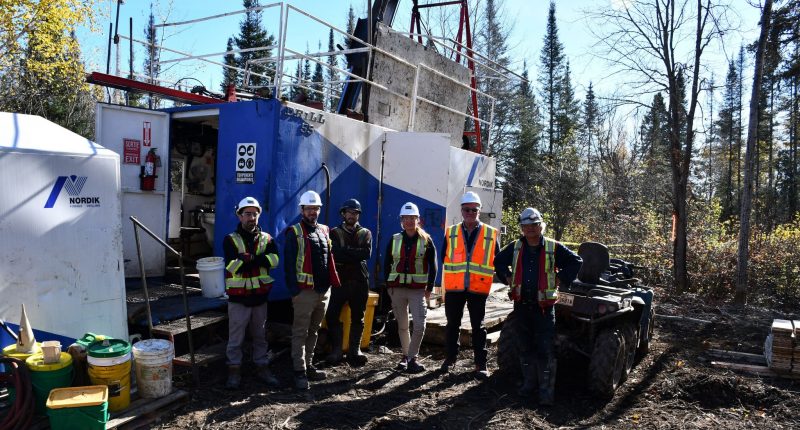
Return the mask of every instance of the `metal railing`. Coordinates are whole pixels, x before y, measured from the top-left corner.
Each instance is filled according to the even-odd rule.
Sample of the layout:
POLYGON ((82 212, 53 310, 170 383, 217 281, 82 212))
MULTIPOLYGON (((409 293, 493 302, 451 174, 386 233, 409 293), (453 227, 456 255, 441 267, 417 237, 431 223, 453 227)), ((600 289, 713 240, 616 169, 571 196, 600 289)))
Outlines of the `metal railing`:
POLYGON ((195 384, 199 383, 199 374, 196 363, 193 341, 187 290, 185 279, 185 272, 182 253, 177 251, 161 239, 137 219, 133 216, 129 217, 133 224, 143 292, 145 300, 148 326, 148 336, 152 338, 153 325, 150 304, 150 297, 147 285, 147 280, 140 242, 139 229, 143 231, 170 252, 174 255, 178 257, 180 272, 180 279, 182 290, 182 295, 187 331, 187 336, 193 379, 195 384))

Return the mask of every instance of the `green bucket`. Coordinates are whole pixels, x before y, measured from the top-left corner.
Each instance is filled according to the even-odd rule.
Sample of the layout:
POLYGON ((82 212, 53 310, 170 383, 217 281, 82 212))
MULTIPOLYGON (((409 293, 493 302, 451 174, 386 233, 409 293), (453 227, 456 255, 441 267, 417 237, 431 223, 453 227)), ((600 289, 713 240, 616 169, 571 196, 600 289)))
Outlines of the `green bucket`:
POLYGON ((52 391, 47 402, 47 413, 49 417, 51 430, 105 430, 109 418, 108 407, 108 386, 86 386, 57 389, 52 391))
POLYGON ((46 411, 46 403, 51 390, 55 388, 71 387, 73 376, 73 372, 72 359, 71 355, 65 352, 60 352, 59 362, 51 364, 45 364, 43 354, 39 353, 31 356, 26 360, 26 364, 30 372, 30 377, 35 399, 35 408, 36 414, 44 415, 46 411))

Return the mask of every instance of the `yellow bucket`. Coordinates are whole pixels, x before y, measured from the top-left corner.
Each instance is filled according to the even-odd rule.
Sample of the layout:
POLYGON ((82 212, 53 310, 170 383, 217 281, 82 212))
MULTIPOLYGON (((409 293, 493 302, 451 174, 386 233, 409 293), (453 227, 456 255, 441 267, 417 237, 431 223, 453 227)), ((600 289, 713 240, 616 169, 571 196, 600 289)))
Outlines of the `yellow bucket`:
POLYGON ((95 385, 108 385, 108 411, 116 412, 127 408, 130 404, 131 356, 131 345, 127 341, 116 339, 108 339, 94 342, 87 348, 88 372, 91 383, 95 385))
MULTIPOLYGON (((375 309, 378 301, 379 295, 374 292, 369 292, 364 319, 364 329, 362 335, 360 347, 363 349, 368 348, 370 341, 375 309)), ((343 350, 348 350, 349 346, 349 340, 351 311, 349 305, 345 303, 340 314, 340 320, 343 325, 343 350)))
POLYGON ((27 358, 35 354, 42 352, 41 347, 41 343, 36 342, 32 352, 26 353, 17 351, 17 344, 15 343, 8 345, 2 349, 2 355, 8 357, 19 359, 23 361, 27 360, 27 358))

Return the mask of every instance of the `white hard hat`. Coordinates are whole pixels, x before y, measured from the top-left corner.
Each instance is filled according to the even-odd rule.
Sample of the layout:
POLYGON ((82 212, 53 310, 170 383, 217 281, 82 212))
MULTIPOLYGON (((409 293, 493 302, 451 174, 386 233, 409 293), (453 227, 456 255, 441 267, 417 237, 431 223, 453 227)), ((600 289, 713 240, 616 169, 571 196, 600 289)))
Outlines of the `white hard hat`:
POLYGON ((259 203, 255 198, 251 197, 245 197, 237 204, 235 212, 240 215, 240 211, 246 207, 253 207, 257 208, 259 213, 263 210, 262 209, 259 203))
POLYGON ((321 196, 315 191, 310 190, 303 193, 300 198, 299 206, 322 206, 321 196))
POLYGON ((472 191, 468 191, 462 196, 461 200, 461 204, 473 203, 477 203, 479 207, 480 205, 481 207, 481 202, 480 198, 477 193, 476 193, 472 191))
POLYGON ((403 204, 400 211, 400 216, 415 216, 419 217, 420 215, 417 205, 411 202, 406 202, 408 203, 403 204))
POLYGON ((542 215, 537 209, 528 207, 521 212, 519 216, 519 222, 521 225, 532 224, 537 224, 542 223, 542 215))

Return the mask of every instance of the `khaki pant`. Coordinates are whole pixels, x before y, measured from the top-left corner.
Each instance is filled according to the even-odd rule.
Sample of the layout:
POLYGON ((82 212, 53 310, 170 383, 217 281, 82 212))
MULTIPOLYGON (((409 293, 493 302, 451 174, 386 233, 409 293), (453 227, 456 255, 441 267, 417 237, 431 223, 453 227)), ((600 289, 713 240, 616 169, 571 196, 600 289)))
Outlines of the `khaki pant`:
POLYGON ((330 298, 330 289, 323 294, 321 294, 311 289, 303 289, 300 293, 292 298, 294 313, 292 332, 292 355, 293 367, 295 371, 306 371, 307 365, 311 364, 319 330, 330 298))
POLYGON ((252 340, 252 357, 256 367, 268 364, 268 344, 266 340, 265 325, 267 317, 267 303, 258 306, 248 307, 242 304, 233 302, 228 302, 229 329, 229 333, 226 353, 228 365, 241 365, 243 356, 242 347, 246 332, 249 329, 252 340))
POLYGON ((392 287, 387 290, 391 298, 393 311, 398 324, 398 332, 403 354, 410 359, 416 358, 419 353, 420 348, 424 335, 426 324, 427 309, 425 303, 425 289, 412 289, 400 287, 392 287), (408 320, 409 308, 413 321, 413 334, 409 335, 409 318, 408 320))

